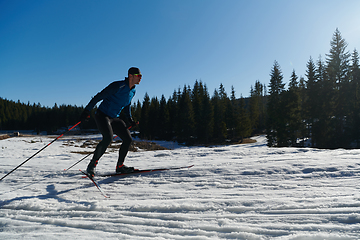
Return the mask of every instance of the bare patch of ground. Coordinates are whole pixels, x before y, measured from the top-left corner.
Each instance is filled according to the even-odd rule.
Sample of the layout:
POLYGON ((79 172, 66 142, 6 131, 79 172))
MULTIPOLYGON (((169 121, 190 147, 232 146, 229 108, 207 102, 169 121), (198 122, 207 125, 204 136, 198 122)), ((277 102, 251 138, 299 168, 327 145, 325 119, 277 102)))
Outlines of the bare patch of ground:
POLYGON ((0 135, 0 140, 3 140, 6 139, 11 137, 7 134, 3 135, 0 135))
MULTIPOLYGON (((169 150, 166 148, 161 146, 154 142, 146 141, 133 141, 131 145, 130 146, 129 151, 136 152, 140 150, 150 151, 161 150, 169 150)), ((95 150, 96 147, 100 140, 87 140, 84 142, 79 140, 75 141, 71 140, 64 142, 65 147, 66 146, 74 146, 82 148, 91 148, 95 150), (83 143, 81 145, 80 141, 83 143)), ((108 148, 109 151, 116 151, 119 149, 121 145, 121 141, 117 141, 112 143, 111 144, 108 148)), ((94 151, 72 151, 72 153, 84 154, 89 154, 93 152, 94 151)))

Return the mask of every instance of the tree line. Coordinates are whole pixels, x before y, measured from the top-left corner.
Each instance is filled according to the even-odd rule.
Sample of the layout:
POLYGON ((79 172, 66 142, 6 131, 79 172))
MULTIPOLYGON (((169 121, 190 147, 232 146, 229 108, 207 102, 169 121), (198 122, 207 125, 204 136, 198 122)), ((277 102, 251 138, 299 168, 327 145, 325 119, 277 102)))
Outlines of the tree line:
POLYGON ((236 100, 234 87, 232 87, 230 96, 225 90, 223 84, 210 96, 206 85, 201 81, 195 81, 193 88, 185 85, 182 89, 175 90, 168 100, 163 94, 160 100, 156 97, 151 98, 146 94, 142 103, 138 102, 133 104, 132 109, 134 119, 139 119, 140 137, 148 139, 154 139, 175 140, 192 144, 221 143, 227 141, 241 141, 244 137, 248 137, 252 134, 254 129, 264 128, 264 116, 265 110, 263 98, 265 93, 264 86, 256 81, 255 88, 252 92, 253 97, 246 100, 242 97, 236 100), (248 106, 252 106, 251 110, 248 106))
POLYGON ((307 63, 306 80, 302 77, 299 78, 293 70, 289 83, 288 89, 286 89, 279 63, 275 61, 271 73, 267 110, 268 117, 266 131, 269 146, 304 146, 306 143, 313 147, 324 148, 359 148, 360 144, 360 79, 359 56, 356 48, 351 54, 346 50, 347 46, 346 42, 342 37, 340 32, 337 28, 330 43, 330 50, 324 61, 321 57, 315 62, 311 56, 307 63))
POLYGON ((83 111, 83 107, 80 107, 68 105, 63 105, 59 106, 56 104, 51 108, 41 106, 41 103, 35 104, 30 104, 29 102, 26 104, 5 99, 0 97, 0 130, 33 130, 39 132, 46 131, 50 133, 57 131, 59 128, 68 126, 73 125, 79 121, 79 117, 82 111, 83 111))

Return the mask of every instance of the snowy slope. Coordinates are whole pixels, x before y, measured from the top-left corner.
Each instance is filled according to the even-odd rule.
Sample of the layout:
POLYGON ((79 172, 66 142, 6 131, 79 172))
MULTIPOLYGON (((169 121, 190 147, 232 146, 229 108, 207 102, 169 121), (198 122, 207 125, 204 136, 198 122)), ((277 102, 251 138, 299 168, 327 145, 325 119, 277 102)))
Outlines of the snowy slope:
MULTIPOLYGON (((0 239, 75 239, 79 238, 92 239, 295 239, 360 239, 360 195, 359 191, 360 163, 359 158, 360 150, 324 150, 300 148, 267 148, 265 136, 255 138, 257 143, 241 145, 211 147, 183 147, 172 150, 129 152, 126 164, 140 168, 149 168, 181 166, 194 164, 194 168, 133 176, 124 178, 98 178, 99 183, 110 198, 105 199, 88 179, 83 179, 78 169, 85 169, 89 160, 85 160, 67 172, 62 171, 84 156, 73 152, 93 150, 79 147, 85 141, 65 137, 55 142, 12 174, 0 182, 0 239)), ((0 141, 1 177, 33 154, 53 139, 37 136, 12 138, 0 141)), ((111 152, 103 156, 97 170, 102 173, 114 170, 118 152, 111 152)))

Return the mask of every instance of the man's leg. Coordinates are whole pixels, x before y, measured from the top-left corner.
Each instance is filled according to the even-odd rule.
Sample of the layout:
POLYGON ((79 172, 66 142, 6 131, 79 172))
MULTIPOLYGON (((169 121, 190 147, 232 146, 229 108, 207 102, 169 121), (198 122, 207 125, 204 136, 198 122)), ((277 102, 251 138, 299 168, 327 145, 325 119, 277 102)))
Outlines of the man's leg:
POLYGON ((94 175, 96 165, 97 165, 100 158, 105 152, 107 148, 111 142, 113 137, 113 131, 111 125, 111 119, 107 116, 99 111, 98 111, 96 115, 95 116, 95 120, 98 128, 103 137, 102 140, 97 146, 92 159, 89 164, 86 171, 92 175, 94 175))
MULTIPOLYGON (((119 167, 123 166, 124 161, 131 143, 132 142, 132 138, 129 130, 128 130, 124 121, 120 119, 114 119, 113 123, 112 121, 112 126, 114 130, 115 134, 117 134, 122 140, 122 144, 119 150, 119 155, 117 165, 117 172, 119 167)), ((127 171, 133 171, 133 168, 132 168, 127 171)))

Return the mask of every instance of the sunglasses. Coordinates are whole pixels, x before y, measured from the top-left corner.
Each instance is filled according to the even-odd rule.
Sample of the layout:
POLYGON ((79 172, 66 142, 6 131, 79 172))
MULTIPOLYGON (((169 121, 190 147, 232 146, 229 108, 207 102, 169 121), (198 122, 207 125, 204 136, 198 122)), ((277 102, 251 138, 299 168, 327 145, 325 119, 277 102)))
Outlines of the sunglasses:
POLYGON ((137 77, 142 77, 142 74, 132 74, 137 77))

